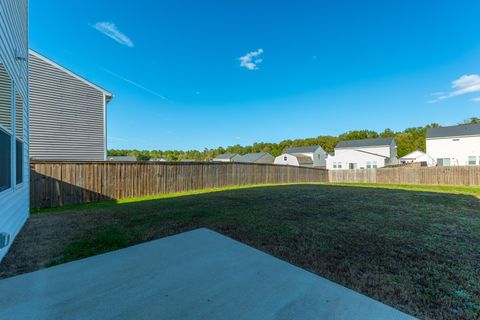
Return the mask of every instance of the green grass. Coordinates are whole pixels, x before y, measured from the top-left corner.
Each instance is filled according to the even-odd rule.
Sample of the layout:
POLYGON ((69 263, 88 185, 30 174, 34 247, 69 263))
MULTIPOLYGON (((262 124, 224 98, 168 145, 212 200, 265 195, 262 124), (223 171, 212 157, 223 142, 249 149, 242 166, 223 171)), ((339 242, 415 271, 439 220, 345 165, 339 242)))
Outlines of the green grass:
POLYGON ((31 214, 39 214, 70 211, 73 210, 80 210, 111 207, 120 204, 139 202, 153 200, 165 199, 193 195, 234 190, 286 185, 300 185, 311 184, 326 185, 349 186, 372 188, 380 188, 418 191, 455 194, 472 195, 480 198, 480 187, 476 186, 446 186, 424 185, 412 185, 390 184, 354 183, 334 183, 330 184, 320 183, 292 183, 290 184, 273 184, 253 185, 237 186, 221 188, 199 190, 167 194, 154 195, 150 196, 130 198, 115 200, 109 200, 92 203, 65 206, 63 207, 46 208, 38 209, 31 209, 31 214))
POLYGON ((480 215, 479 189, 471 187, 406 186, 297 184, 293 185, 232 188, 212 191, 202 191, 101 203, 58 209, 49 212, 43 210, 31 217, 0 267, 0 278, 121 248, 200 227, 206 227, 231 237, 423 319, 476 319, 480 317, 480 215))

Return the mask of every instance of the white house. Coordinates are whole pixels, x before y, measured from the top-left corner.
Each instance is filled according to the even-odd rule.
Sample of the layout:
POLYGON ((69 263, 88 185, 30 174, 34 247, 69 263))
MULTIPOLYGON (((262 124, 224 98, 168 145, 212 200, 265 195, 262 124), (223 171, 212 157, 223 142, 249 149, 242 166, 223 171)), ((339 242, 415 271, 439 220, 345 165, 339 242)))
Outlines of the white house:
POLYGON ((107 159, 106 122, 106 106, 112 98, 112 94, 31 49, 29 53, 30 79, 30 158, 40 160, 64 160, 101 161, 107 159))
POLYGON ((398 163, 396 146, 394 138, 377 138, 375 139, 353 140, 339 142, 335 148, 334 155, 328 156, 327 161, 327 169, 331 170, 352 169, 359 169, 380 168, 392 164, 396 164, 398 163))
POLYGON ((28 0, 0 0, 0 7, 0 261, 2 260, 29 215, 29 88, 28 79, 29 75, 28 54, 28 0))
POLYGON ((403 164, 414 163, 424 163, 429 166, 435 165, 434 164, 434 159, 427 154, 419 150, 416 150, 400 158, 399 159, 399 163, 403 164))
POLYGON ((427 154, 433 158, 437 166, 452 166, 475 165, 480 165, 480 124, 471 124, 467 125, 462 125, 434 128, 427 129, 426 144, 427 154))
POLYGON ((296 155, 292 154, 285 153, 281 155, 276 157, 275 156, 274 164, 283 165, 299 166, 306 167, 313 167, 313 160, 308 156, 297 154, 296 155))
POLYGON ((215 162, 234 162, 238 160, 241 156, 238 154, 234 153, 231 153, 227 154, 222 154, 215 157, 212 161, 215 162))
POLYGON ((269 164, 273 164, 274 160, 274 157, 268 153, 264 152, 259 152, 261 153, 250 153, 242 156, 238 158, 235 162, 246 163, 258 163, 269 164))
POLYGON ((310 157, 313 163, 313 167, 321 167, 325 168, 326 166, 326 162, 327 154, 324 149, 320 146, 309 146, 305 147, 296 147, 290 148, 285 151, 286 154, 305 156, 310 157))

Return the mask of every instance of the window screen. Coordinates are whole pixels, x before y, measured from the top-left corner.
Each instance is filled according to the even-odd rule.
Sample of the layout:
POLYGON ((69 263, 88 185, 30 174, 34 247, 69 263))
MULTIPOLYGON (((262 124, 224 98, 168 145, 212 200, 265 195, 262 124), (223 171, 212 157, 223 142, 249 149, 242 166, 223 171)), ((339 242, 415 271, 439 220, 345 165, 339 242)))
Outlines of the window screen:
POLYGON ((17 139, 16 142, 16 184, 19 184, 23 182, 23 143, 22 141, 17 139))
POLYGON ((11 188, 11 136, 7 133, 4 130, 0 129, 0 192, 7 189, 11 188))

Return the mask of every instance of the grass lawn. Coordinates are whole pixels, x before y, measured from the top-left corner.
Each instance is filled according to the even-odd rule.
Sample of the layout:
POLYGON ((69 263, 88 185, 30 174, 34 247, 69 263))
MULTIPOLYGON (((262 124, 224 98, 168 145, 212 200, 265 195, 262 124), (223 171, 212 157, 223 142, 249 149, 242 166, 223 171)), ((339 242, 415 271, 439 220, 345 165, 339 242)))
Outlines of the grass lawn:
POLYGON ((390 186, 301 184, 227 189, 214 192, 201 192, 104 203, 43 211, 32 215, 0 267, 0 277, 6 277, 89 256, 200 227, 207 227, 231 237, 423 319, 479 319, 480 313, 480 188, 448 187, 390 186))

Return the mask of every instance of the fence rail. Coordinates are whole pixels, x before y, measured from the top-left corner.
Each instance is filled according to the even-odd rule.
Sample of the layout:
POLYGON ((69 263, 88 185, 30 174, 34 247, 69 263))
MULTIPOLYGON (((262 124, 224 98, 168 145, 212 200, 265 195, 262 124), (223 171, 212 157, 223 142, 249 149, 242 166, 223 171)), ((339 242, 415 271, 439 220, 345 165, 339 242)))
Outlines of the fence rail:
POLYGON ((328 182, 328 174, 326 170, 310 168, 275 165, 228 163, 149 163, 137 162, 133 163, 109 162, 31 162, 30 184, 31 192, 30 200, 31 208, 45 208, 93 202, 110 199, 118 199, 205 189, 258 184, 269 184, 303 182, 328 182))

